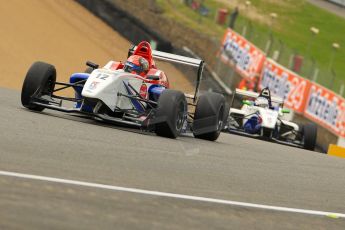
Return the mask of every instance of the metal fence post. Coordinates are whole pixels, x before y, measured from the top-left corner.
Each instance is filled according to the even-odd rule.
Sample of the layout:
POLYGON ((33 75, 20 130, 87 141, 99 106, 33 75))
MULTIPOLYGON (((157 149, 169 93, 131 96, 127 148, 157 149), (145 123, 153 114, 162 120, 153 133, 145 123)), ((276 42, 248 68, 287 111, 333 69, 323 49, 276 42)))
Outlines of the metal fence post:
POLYGON ((334 70, 332 68, 331 73, 331 81, 329 87, 332 91, 333 89, 336 76, 336 74, 334 70))
POLYGON ((316 62, 313 57, 312 59, 311 57, 311 62, 312 62, 309 73, 307 77, 308 79, 312 79, 315 72, 316 66, 316 62))
POLYGON ((312 80, 313 82, 317 82, 318 74, 319 74, 319 70, 320 69, 316 68, 315 67, 313 76, 312 80))
POLYGON ((273 42, 274 42, 274 38, 271 32, 269 35, 269 39, 266 44, 265 51, 265 53, 268 55, 266 56, 270 56, 270 54, 273 42))
POLYGON ((342 95, 344 94, 344 83, 342 83, 340 87, 339 94, 342 95))
POLYGON ((291 54, 289 58, 288 68, 291 69, 292 69, 293 65, 293 62, 295 54, 291 54))
POLYGON ((242 31, 242 36, 245 37, 246 37, 247 26, 245 25, 244 24, 242 31))
POLYGON ((276 59, 277 62, 280 63, 281 57, 283 53, 284 49, 284 42, 283 44, 282 40, 279 39, 278 41, 279 45, 279 49, 277 51, 278 53, 276 59))

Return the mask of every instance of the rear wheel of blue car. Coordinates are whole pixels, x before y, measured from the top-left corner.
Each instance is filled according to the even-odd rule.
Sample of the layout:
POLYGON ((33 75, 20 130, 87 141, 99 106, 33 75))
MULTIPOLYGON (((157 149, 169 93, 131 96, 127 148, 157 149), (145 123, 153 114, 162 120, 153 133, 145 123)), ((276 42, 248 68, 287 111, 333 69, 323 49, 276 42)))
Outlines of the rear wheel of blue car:
POLYGON ((193 133, 196 138, 214 141, 219 137, 220 133, 224 126, 228 116, 229 107, 225 103, 225 99, 223 95, 216 93, 211 92, 207 92, 199 97, 196 107, 194 116, 193 129, 193 133))
POLYGON ((181 133, 185 120, 186 122, 187 106, 187 102, 185 97, 183 93, 179 91, 168 89, 163 91, 158 100, 157 110, 156 111, 154 120, 153 118, 153 123, 155 127, 155 133, 159 136, 167 137, 171 138, 175 138, 181 133))
POLYGON ((29 109, 37 111, 43 111, 44 107, 37 105, 33 103, 33 97, 40 97, 46 95, 51 96, 53 92, 55 86, 56 78, 56 70, 54 66, 47 63, 41 62, 35 62, 30 68, 27 73, 23 85, 21 95, 21 101, 23 106, 29 109))

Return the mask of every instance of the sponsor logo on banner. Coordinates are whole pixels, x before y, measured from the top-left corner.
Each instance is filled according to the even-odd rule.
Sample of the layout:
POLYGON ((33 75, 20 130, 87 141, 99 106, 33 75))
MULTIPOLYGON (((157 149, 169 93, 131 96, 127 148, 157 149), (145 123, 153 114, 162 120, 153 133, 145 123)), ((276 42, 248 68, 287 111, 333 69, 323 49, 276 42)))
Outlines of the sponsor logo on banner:
POLYGON ((267 58, 263 52, 237 33, 230 29, 225 32, 219 55, 223 63, 235 68, 236 72, 244 78, 239 85, 242 89, 251 90, 254 88, 250 84, 256 85, 253 77, 260 76, 258 86, 259 90, 266 87, 270 88, 273 95, 284 99, 284 105, 298 113, 302 114, 309 119, 326 128, 337 135, 345 138, 345 99, 331 91, 323 87, 313 83, 290 70, 267 58))
POLYGON ((264 53, 259 49, 249 42, 246 39, 230 29, 227 30, 224 36, 220 53, 221 60, 225 63, 236 66, 236 71, 243 77, 253 77, 258 76, 261 72, 262 66, 265 59, 264 53))
POLYGON ((307 104, 306 103, 305 116, 329 129, 339 136, 345 137, 345 99, 331 91, 323 87, 316 84, 312 84, 311 86, 307 104))
POLYGON ((273 95, 283 98, 286 106, 296 111, 296 112, 303 113, 308 92, 310 85, 309 81, 301 77, 289 70, 273 61, 274 60, 267 59, 264 65, 259 86, 260 89, 268 87, 273 95))

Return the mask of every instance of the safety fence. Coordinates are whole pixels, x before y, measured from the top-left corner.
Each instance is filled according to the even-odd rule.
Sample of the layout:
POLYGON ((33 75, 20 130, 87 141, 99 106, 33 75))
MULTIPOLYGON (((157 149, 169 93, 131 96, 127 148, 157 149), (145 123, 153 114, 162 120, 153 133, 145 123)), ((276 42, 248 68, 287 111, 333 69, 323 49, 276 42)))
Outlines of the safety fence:
POLYGON ((265 52, 266 56, 273 59, 278 63, 292 70, 302 76, 314 82, 316 82, 345 97, 345 89, 344 74, 337 69, 333 68, 334 61, 337 54, 337 50, 333 48, 329 63, 322 65, 310 54, 313 47, 313 41, 311 38, 306 47, 307 48, 303 56, 299 50, 293 49, 271 31, 271 29, 265 30, 258 30, 248 19, 243 21, 238 21, 235 30, 244 37, 265 52))
POLYGON ((334 3, 343 7, 345 7, 345 0, 327 0, 330 2, 334 3))
MULTIPOLYGON (((226 8, 221 8, 215 9, 208 1, 198 0, 183 0, 179 1, 175 0, 170 3, 177 6, 183 2, 195 12, 199 13, 200 17, 192 19, 197 20, 199 24, 202 24, 202 17, 209 18, 214 18, 218 24, 232 28, 248 40, 264 51, 267 57, 271 58, 280 64, 292 70, 300 75, 329 89, 336 92, 340 95, 345 96, 345 73, 339 69, 337 61, 339 53, 339 44, 335 43, 329 46, 331 52, 327 53, 330 58, 321 62, 320 60, 314 57, 315 42, 316 38, 314 32, 316 28, 313 29, 310 37, 304 48, 291 48, 293 45, 285 40, 278 34, 273 31, 276 14, 271 15, 269 25, 263 28, 254 23, 250 18, 238 17, 239 13, 237 6, 231 12, 226 8)), ((327 0, 341 6, 345 6, 345 0, 327 0)), ((248 1, 243 1, 245 5, 245 9, 249 9, 248 1)))
POLYGON ((298 74, 290 70, 269 57, 260 49, 254 45, 241 35, 229 28, 226 30, 218 56, 222 63, 231 67, 237 73, 241 76, 242 80, 237 86, 251 90, 259 90, 265 87, 269 87, 274 95, 284 98, 286 107, 287 107, 324 127, 336 135, 345 138, 345 99, 341 96, 330 90, 308 79, 302 77, 298 74))

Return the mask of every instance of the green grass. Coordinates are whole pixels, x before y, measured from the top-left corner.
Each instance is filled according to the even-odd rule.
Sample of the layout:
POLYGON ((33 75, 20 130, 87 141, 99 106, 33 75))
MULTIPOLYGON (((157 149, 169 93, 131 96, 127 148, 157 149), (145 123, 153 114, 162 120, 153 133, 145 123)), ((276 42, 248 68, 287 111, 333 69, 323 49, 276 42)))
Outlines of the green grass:
MULTIPOLYGON (((329 88, 332 75, 329 69, 330 60, 333 53, 332 43, 336 42, 340 44, 340 49, 336 51, 333 65, 333 69, 336 75, 336 80, 333 89, 338 91, 341 83, 345 82, 345 19, 330 13, 308 3, 304 0, 251 0, 252 4, 247 11, 240 7, 240 13, 236 25, 236 30, 241 33, 244 26, 250 25, 250 30, 247 29, 247 38, 262 49, 265 49, 267 40, 269 36, 271 20, 270 13, 274 12, 278 14, 271 28, 274 39, 274 42, 271 51, 281 49, 280 43, 285 44, 280 61, 283 65, 288 66, 291 54, 298 54, 304 57, 304 63, 301 75, 311 79, 313 65, 311 59, 315 60, 315 64, 319 70, 317 81, 329 88), (310 29, 311 26, 316 27, 321 31, 318 35, 312 36, 310 29), (264 19, 262 20, 255 20, 254 14, 264 19)), ((183 4, 181 0, 156 0, 164 10, 165 16, 184 24, 193 29, 219 39, 221 39, 227 25, 222 26, 215 23, 216 14, 217 8, 228 8, 230 13, 232 9, 228 6, 215 0, 204 0, 204 4, 210 9, 210 14, 206 17, 201 17, 199 14, 183 4)), ((239 1, 242 6, 244 1, 239 1)))

